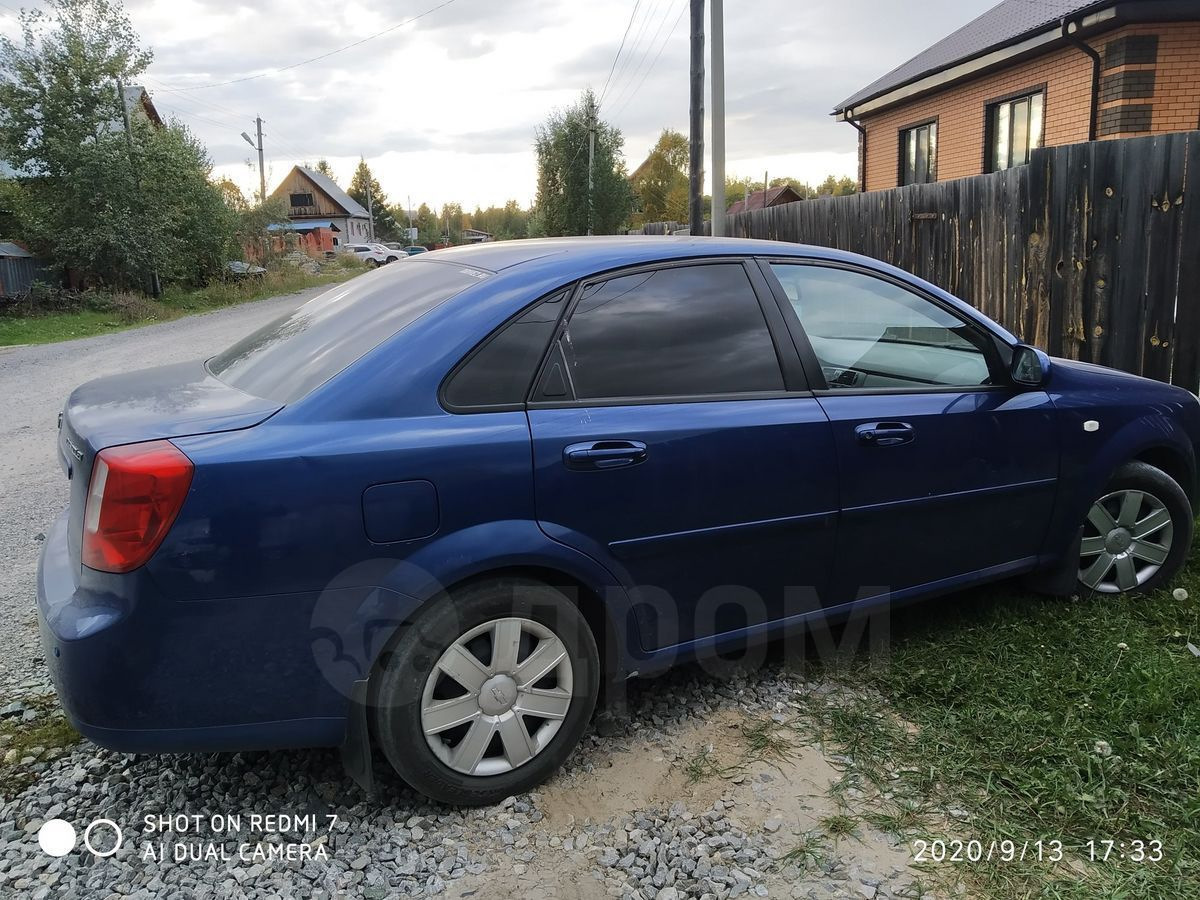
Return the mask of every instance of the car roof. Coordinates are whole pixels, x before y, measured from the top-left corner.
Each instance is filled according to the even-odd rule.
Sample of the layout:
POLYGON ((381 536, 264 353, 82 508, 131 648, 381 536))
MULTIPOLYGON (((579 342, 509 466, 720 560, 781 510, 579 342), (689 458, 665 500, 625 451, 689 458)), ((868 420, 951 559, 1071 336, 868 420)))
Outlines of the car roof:
POLYGON ((430 257, 447 262, 456 262, 492 272, 499 272, 537 260, 552 264, 560 263, 563 271, 598 271, 616 265, 714 255, 799 256, 850 261, 862 259, 856 255, 828 248, 785 242, 747 239, 680 236, 644 236, 636 235, 554 238, 493 242, 449 248, 433 252, 430 257))
POLYGON ((538 282, 558 285, 631 266, 720 256, 793 258, 839 263, 873 271, 934 294, 1013 344, 1017 339, 969 304, 921 278, 880 260, 833 248, 787 242, 728 237, 656 236, 635 235, 557 238, 494 242, 443 249, 420 255, 421 262, 461 265, 496 274, 498 283, 538 282))

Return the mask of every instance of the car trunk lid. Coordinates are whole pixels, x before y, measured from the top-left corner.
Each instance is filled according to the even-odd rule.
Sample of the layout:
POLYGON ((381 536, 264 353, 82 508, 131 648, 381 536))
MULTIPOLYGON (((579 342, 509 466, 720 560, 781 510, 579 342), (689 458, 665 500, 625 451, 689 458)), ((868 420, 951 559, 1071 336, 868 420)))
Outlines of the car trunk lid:
POLYGON ((192 361, 96 379, 79 387, 69 397, 60 418, 58 448, 60 461, 71 482, 68 542, 73 561, 80 562, 83 518, 90 476, 96 455, 107 447, 160 439, 243 429, 259 424, 282 408, 282 404, 247 394, 218 380, 208 372, 203 361, 192 361))

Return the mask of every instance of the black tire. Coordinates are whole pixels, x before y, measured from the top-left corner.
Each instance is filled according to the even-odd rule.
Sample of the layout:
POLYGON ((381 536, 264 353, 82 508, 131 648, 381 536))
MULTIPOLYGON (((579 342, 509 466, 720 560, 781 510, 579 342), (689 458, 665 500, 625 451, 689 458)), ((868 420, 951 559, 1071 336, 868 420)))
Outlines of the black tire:
POLYGON ((366 262, 367 266, 372 269, 377 268, 379 264, 376 260, 372 259, 367 259, 366 262))
MULTIPOLYGON (((1191 544, 1194 521, 1194 513, 1186 493, 1170 475, 1147 463, 1134 461, 1121 466, 1113 475, 1101 496, 1127 491, 1139 491, 1154 498, 1164 506, 1170 517, 1171 536, 1169 549, 1165 559, 1156 571, 1133 588, 1106 592, 1116 595, 1148 594, 1169 584, 1179 572, 1186 560, 1191 544)), ((1077 586, 1083 593, 1101 592, 1085 582, 1081 578, 1077 586)), ((1097 534, 1099 530, 1085 523, 1085 534, 1097 534)))
MULTIPOLYGON (((372 680, 375 734, 380 749, 401 778, 415 789, 436 800, 455 805, 486 806, 535 787, 557 771, 576 746, 588 724, 596 702, 600 678, 600 665, 595 638, 578 608, 560 591, 536 580, 505 578, 472 584, 434 602, 404 629, 384 655, 372 680), (572 674, 570 705, 557 730, 532 758, 501 774, 470 775, 456 770, 434 752, 423 730, 422 705, 427 683, 443 654, 463 635, 492 621, 513 617, 527 619, 549 630, 565 647, 572 674)), ((453 730, 436 737, 447 745, 446 753, 453 754, 453 730)), ((520 649, 516 658, 526 660, 533 654, 520 649)), ((527 719, 519 716, 526 734, 530 733, 527 719)))

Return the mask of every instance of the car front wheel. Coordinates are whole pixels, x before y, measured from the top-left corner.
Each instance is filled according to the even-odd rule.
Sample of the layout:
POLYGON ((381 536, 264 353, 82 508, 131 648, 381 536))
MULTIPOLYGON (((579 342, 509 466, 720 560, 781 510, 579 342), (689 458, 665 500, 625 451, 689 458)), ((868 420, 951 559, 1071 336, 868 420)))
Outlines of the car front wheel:
POLYGON ((375 687, 375 736, 386 758, 408 784, 434 799, 458 805, 486 805, 533 788, 556 771, 573 750, 586 727, 597 699, 600 664, 595 640, 583 616, 563 593, 545 584, 523 579, 500 579, 467 587, 437 601, 401 634, 380 664, 375 687))
POLYGON ((1087 513, 1080 551, 1079 580, 1082 589, 1105 593, 1148 593, 1168 583, 1178 572, 1184 563, 1192 538, 1193 514, 1188 497, 1178 483, 1160 469, 1143 462, 1131 462, 1120 468, 1087 513))

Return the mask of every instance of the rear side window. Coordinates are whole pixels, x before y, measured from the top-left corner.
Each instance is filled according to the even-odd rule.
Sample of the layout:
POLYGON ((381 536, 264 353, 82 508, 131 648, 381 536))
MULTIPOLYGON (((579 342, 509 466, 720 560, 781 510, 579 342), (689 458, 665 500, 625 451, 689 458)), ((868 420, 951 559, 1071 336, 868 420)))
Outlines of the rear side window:
POLYGON ((632 274, 589 285, 572 314, 563 342, 571 378, 577 399, 608 398, 675 397, 782 391, 784 382, 773 342, 749 278, 740 262, 666 268, 632 274))
POLYGON ((503 326, 470 356, 447 382, 443 395, 446 404, 455 409, 500 407, 523 404, 540 360, 552 337, 566 294, 560 293, 541 301, 503 326))
POLYGON ((249 394, 285 404, 299 399, 439 304, 489 276, 486 272, 466 267, 429 262, 418 262, 402 267, 387 267, 374 274, 361 276, 323 294, 255 332, 209 361, 208 370, 222 381, 249 394))

